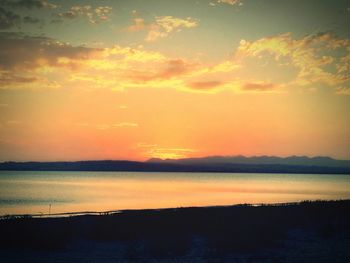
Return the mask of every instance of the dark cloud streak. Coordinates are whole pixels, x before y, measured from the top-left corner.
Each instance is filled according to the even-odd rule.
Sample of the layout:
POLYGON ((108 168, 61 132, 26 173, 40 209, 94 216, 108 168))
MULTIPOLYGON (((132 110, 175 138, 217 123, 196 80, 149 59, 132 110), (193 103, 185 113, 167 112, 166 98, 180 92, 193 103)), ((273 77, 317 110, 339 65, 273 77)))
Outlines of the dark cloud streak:
POLYGON ((11 28, 19 25, 21 21, 20 16, 13 12, 9 10, 3 9, 5 8, 0 7, 0 30, 6 29, 10 29, 11 28))
POLYGON ((6 6, 12 8, 25 8, 29 9, 38 8, 38 9, 45 8, 55 8, 58 6, 54 4, 53 4, 46 0, 18 0, 12 1, 8 0, 4 0, 2 3, 3 6, 6 6))
POLYGON ((220 81, 201 81, 199 82, 194 82, 188 83, 188 85, 191 89, 200 90, 209 90, 214 89, 224 84, 224 82, 220 81))
POLYGON ((44 22, 42 20, 35 17, 28 16, 24 16, 26 17, 23 17, 22 21, 24 22, 22 23, 35 24, 40 24, 44 22))
POLYGON ((38 58, 45 60, 48 65, 57 66, 59 58, 65 57, 72 59, 87 59, 92 52, 98 51, 98 49, 89 48, 81 46, 72 46, 66 43, 60 42, 54 39, 43 37, 36 37, 19 34, 0 34, 0 69, 9 69, 17 67, 26 68, 34 67, 38 65, 38 58))

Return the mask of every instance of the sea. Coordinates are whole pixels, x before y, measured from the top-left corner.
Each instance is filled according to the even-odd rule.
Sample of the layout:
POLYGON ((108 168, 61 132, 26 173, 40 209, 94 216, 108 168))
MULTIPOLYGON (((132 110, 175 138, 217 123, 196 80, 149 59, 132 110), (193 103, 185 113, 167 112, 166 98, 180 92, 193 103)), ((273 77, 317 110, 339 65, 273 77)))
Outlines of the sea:
POLYGON ((78 213, 116 211, 134 209, 149 209, 168 208, 214 206, 241 204, 273 204, 295 202, 310 200, 331 200, 350 199, 350 175, 328 174, 277 174, 255 173, 209 173, 147 172, 83 172, 49 171, 0 171, 0 215, 22 215, 27 214, 41 216, 72 212, 78 213))

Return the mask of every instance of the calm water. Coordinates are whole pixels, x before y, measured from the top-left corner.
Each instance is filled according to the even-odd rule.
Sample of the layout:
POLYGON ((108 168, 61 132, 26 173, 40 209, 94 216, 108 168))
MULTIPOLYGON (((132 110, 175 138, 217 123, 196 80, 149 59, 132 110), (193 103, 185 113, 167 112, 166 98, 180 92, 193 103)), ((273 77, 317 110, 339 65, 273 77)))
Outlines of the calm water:
POLYGON ((195 173, 155 173, 133 172, 34 172, 0 171, 0 214, 48 213, 51 203, 51 213, 90 211, 102 211, 124 209, 155 208, 197 206, 222 205, 245 203, 273 203, 320 199, 350 199, 350 175, 316 175, 294 174, 241 174, 195 173))

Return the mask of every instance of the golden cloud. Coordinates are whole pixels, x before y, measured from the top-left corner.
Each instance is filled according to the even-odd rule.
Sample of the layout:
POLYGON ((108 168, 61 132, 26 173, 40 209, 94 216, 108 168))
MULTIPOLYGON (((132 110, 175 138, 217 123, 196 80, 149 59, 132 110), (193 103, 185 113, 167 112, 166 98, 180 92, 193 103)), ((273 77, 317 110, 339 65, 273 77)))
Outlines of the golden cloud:
POLYGON ((221 81, 199 81, 197 82, 192 82, 188 83, 188 87, 192 89, 199 90, 209 90, 214 89, 218 87, 223 85, 225 83, 221 81))
POLYGON ((133 19, 133 24, 128 27, 127 30, 130 32, 134 32, 143 30, 147 28, 147 26, 144 19, 142 18, 137 17, 133 19))
POLYGON ((94 88, 106 88, 114 90, 120 90, 128 88, 152 87, 157 88, 171 88, 188 91, 205 92, 221 89, 223 82, 218 74, 231 72, 240 67, 236 63, 226 61, 213 65, 206 65, 181 58, 169 58, 158 52, 148 51, 141 48, 135 48, 116 46, 108 48, 98 48, 78 47, 52 39, 21 36, 0 36, 0 67, 1 71, 0 82, 4 84, 2 88, 27 88, 32 86, 57 88, 62 85, 79 86, 94 88), (203 81, 203 75, 207 79, 214 74, 213 80, 203 81))
POLYGON ((240 6, 244 4, 239 0, 217 0, 217 3, 222 4, 220 3, 225 4, 234 5, 238 5, 240 6))
POLYGON ((138 14, 134 9, 133 14, 135 16, 132 21, 134 23, 128 27, 126 31, 133 32, 144 30, 148 31, 147 35, 145 40, 150 42, 155 41, 161 38, 164 38, 174 31, 180 31, 185 28, 192 28, 198 26, 198 21, 190 17, 184 19, 171 16, 156 16, 154 22, 150 23, 146 23, 144 19, 138 16, 138 14))
POLYGON ((298 39, 294 39, 291 33, 280 34, 280 35, 263 38, 255 41, 250 42, 242 39, 235 56, 240 59, 251 56, 261 58, 262 56, 271 55, 276 61, 287 60, 289 64, 299 70, 297 77, 293 83, 300 85, 308 85, 312 83, 321 82, 333 86, 339 85, 349 81, 350 77, 348 73, 350 57, 350 40, 339 38, 330 33, 322 33, 315 35, 307 36, 298 39), (336 70, 331 69, 336 67, 336 70))
POLYGON ((182 58, 170 58, 158 52, 145 50, 141 47, 137 48, 123 47, 118 45, 107 48, 94 48, 74 46, 51 39, 20 36, 3 36, 0 45, 0 82, 9 88, 47 87, 56 88, 62 86, 66 86, 90 88, 104 88, 118 91, 130 88, 171 88, 183 91, 213 93, 223 90, 229 90, 238 92, 255 90, 266 91, 269 87, 262 82, 257 81, 254 85, 243 79, 239 78, 235 71, 242 68, 240 62, 227 60, 214 64, 206 64, 182 58))
POLYGON ((188 157, 189 154, 193 154, 199 150, 189 148, 173 147, 175 148, 169 147, 161 147, 155 144, 150 144, 140 143, 136 145, 138 146, 136 147, 141 148, 148 149, 143 153, 145 157, 149 158, 170 159, 177 159, 184 158, 188 157))
POLYGON ((55 22, 62 22, 64 18, 65 19, 75 19, 81 17, 88 19, 88 20, 91 24, 95 24, 103 21, 107 21, 109 18, 110 13, 112 12, 113 8, 108 6, 99 6, 95 8, 89 5, 85 5, 83 6, 74 6, 70 7, 70 9, 64 12, 58 13, 55 22))
POLYGON ((350 97, 350 86, 346 87, 338 87, 336 90, 336 94, 343 95, 349 95, 350 97))

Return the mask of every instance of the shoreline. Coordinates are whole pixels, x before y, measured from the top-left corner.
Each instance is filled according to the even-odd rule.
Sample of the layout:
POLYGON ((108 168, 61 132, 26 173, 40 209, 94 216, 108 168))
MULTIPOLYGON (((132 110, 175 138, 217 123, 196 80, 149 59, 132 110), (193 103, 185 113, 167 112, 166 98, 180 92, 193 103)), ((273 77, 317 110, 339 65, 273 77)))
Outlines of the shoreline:
POLYGON ((304 200, 292 202, 262 203, 245 203, 226 205, 195 206, 181 207, 152 208, 138 209, 121 209, 117 210, 95 211, 74 211, 55 213, 44 213, 22 214, 6 214, 0 215, 0 220, 16 219, 35 218, 59 218, 79 216, 105 216, 118 214, 128 212, 152 211, 173 210, 183 209, 210 208, 229 208, 246 206, 249 207, 267 207, 289 206, 300 205, 304 203, 329 202, 350 202, 350 199, 316 199, 314 200, 304 200))

